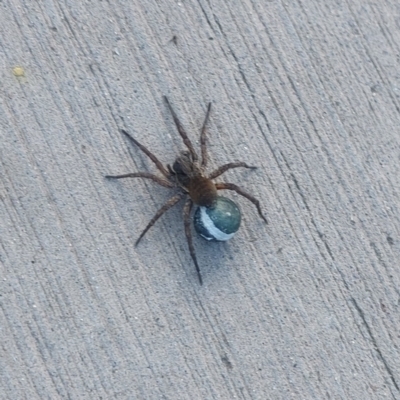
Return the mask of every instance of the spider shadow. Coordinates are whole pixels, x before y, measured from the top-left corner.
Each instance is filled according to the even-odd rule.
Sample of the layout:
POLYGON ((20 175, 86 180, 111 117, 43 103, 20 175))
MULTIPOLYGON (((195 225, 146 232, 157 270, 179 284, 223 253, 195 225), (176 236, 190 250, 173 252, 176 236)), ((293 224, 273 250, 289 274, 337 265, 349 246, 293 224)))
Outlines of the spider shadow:
POLYGON ((226 277, 229 272, 230 268, 235 262, 235 254, 238 250, 237 244, 233 243, 234 239, 227 241, 209 241, 203 238, 196 232, 194 232, 194 243, 197 257, 198 257, 201 273, 205 284, 209 283, 213 281, 222 279, 226 282, 226 277))
MULTIPOLYGON (((149 230, 137 246, 137 251, 143 246, 153 247, 157 241, 160 251, 176 252, 179 260, 179 267, 187 277, 185 279, 196 281, 196 269, 192 261, 185 238, 182 216, 183 201, 162 216, 156 225, 149 230)), ((229 270, 226 265, 230 266, 234 263, 235 255, 240 249, 233 242, 235 238, 228 241, 209 241, 201 237, 196 231, 193 224, 193 216, 196 209, 195 207, 191 215, 191 229, 193 237, 193 243, 198 260, 201 274, 205 283, 209 282, 215 278, 219 280, 215 273, 219 272, 226 276, 229 270)), ((148 215, 146 210, 146 216, 140 224, 142 225, 152 215, 151 211, 148 215)), ((141 226, 135 230, 134 236, 141 232, 141 226)), ((161 203, 166 199, 162 198, 159 202, 161 203)), ((179 270, 172 273, 179 274, 179 270)), ((168 259, 173 256, 169 255, 168 259)))

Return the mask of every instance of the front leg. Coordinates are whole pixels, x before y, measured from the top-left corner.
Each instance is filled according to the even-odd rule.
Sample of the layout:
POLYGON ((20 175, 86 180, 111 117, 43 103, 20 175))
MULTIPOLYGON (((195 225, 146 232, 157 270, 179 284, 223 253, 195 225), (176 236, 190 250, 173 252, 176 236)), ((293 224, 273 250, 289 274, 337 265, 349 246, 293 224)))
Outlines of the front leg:
POLYGON ((209 175, 209 179, 214 179, 219 176, 226 172, 227 170, 235 168, 242 167, 250 169, 256 169, 258 168, 254 166, 250 166, 243 162, 231 162, 220 167, 209 175))
POLYGON ((253 203, 256 207, 261 218, 268 224, 267 220, 262 213, 259 201, 253 196, 246 192, 238 186, 234 184, 230 183, 216 183, 215 185, 217 189, 217 190, 221 190, 225 189, 234 191, 240 195, 246 198, 253 203))
POLYGON ((149 151, 145 146, 140 143, 135 139, 126 131, 123 129, 119 130, 132 142, 144 152, 150 159, 155 165, 160 172, 166 177, 168 177, 168 170, 167 172, 163 165, 154 154, 149 151))
POLYGON ((201 151, 202 158, 201 165, 204 170, 207 165, 208 161, 207 145, 206 138, 206 125, 209 118, 209 116, 211 109, 211 101, 208 105, 208 106, 205 118, 203 124, 200 137, 201 151))
POLYGON ((169 188, 172 188, 176 186, 173 183, 168 181, 153 174, 145 172, 139 172, 135 173, 131 173, 120 175, 113 176, 109 175, 105 176, 106 178, 111 179, 135 178, 139 177, 140 178, 144 178, 149 179, 157 183, 162 186, 169 188))
POLYGON ((189 150, 190 153, 194 162, 198 160, 198 156, 194 149, 194 148, 188 136, 180 122, 167 97, 163 96, 164 99, 170 111, 178 131, 184 143, 189 150))

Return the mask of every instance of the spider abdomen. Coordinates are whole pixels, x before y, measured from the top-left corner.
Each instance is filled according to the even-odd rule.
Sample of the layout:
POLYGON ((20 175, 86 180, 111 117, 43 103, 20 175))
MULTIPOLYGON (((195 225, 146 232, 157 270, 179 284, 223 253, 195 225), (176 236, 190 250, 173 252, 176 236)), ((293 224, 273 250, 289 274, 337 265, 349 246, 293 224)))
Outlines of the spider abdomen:
POLYGON ((241 221, 241 212, 237 205, 231 200, 221 196, 218 196, 212 207, 198 207, 194 215, 194 226, 197 232, 204 238, 208 240, 226 241, 233 237, 239 228, 241 221))
POLYGON ((213 204, 217 197, 217 190, 213 182, 209 179, 202 176, 198 176, 191 179, 188 186, 189 194, 194 203, 200 206, 209 207, 213 204))

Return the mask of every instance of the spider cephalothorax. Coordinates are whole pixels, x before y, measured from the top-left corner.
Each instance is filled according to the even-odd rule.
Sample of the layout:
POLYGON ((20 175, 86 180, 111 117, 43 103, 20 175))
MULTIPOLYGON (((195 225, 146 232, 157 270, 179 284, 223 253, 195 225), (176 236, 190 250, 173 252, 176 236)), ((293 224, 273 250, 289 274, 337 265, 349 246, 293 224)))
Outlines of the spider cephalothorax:
POLYGON ((207 176, 205 170, 208 160, 205 129, 211 108, 211 103, 209 103, 206 115, 200 135, 201 153, 201 162, 166 96, 163 97, 172 115, 177 128, 188 151, 182 151, 171 166, 164 167, 157 157, 124 130, 120 131, 125 135, 149 157, 164 177, 145 172, 139 172, 107 177, 116 179, 141 177, 149 179, 165 187, 178 189, 178 193, 171 198, 161 207, 150 221, 137 240, 136 246, 145 234, 164 213, 186 197, 186 201, 183 210, 185 231, 191 256, 194 262, 200 283, 202 285, 202 279, 194 249, 190 224, 190 216, 193 204, 200 206, 195 214, 195 227, 197 232, 208 240, 229 240, 238 229, 240 224, 240 212, 235 203, 228 199, 217 195, 217 191, 223 189, 232 190, 251 201, 256 207, 261 218, 267 223, 266 219, 262 213, 258 200, 234 184, 230 183, 214 183, 213 180, 228 170, 233 168, 242 167, 252 169, 257 168, 242 162, 234 162, 223 165, 207 176))
POLYGON ((214 203, 217 197, 217 190, 214 183, 208 178, 204 176, 204 172, 198 164, 198 160, 194 161, 190 152, 182 151, 175 161, 172 167, 168 166, 171 175, 175 176, 177 184, 186 192, 187 192, 194 203, 200 206, 209 207, 214 203))

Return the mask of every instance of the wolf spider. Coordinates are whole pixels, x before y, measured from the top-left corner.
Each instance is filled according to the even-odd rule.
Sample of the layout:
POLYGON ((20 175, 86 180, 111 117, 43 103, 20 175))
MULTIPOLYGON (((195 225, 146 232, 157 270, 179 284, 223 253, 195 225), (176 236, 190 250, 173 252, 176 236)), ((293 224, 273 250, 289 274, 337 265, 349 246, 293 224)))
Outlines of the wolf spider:
POLYGON ((121 131, 125 136, 145 153, 155 165, 163 177, 146 172, 139 172, 113 176, 107 175, 106 178, 118 179, 127 178, 142 178, 149 179, 164 187, 180 190, 159 209, 140 235, 135 244, 136 246, 147 232, 164 213, 185 198, 186 200, 183 208, 184 226, 190 253, 195 265, 200 285, 203 283, 193 244, 192 233, 190 226, 190 217, 193 204, 203 207, 211 207, 217 198, 217 191, 225 189, 234 191, 252 202, 257 209, 259 216, 268 223, 261 210, 259 201, 254 197, 233 183, 213 183, 212 180, 218 177, 230 169, 242 167, 254 170, 258 167, 250 166, 243 162, 233 162, 222 165, 207 176, 205 172, 208 161, 208 157, 206 141, 206 126, 211 110, 211 103, 209 103, 200 136, 201 156, 201 163, 199 157, 166 96, 163 96, 165 101, 171 113, 178 131, 188 151, 181 151, 172 166, 169 165, 165 168, 158 158, 123 129, 121 131))

